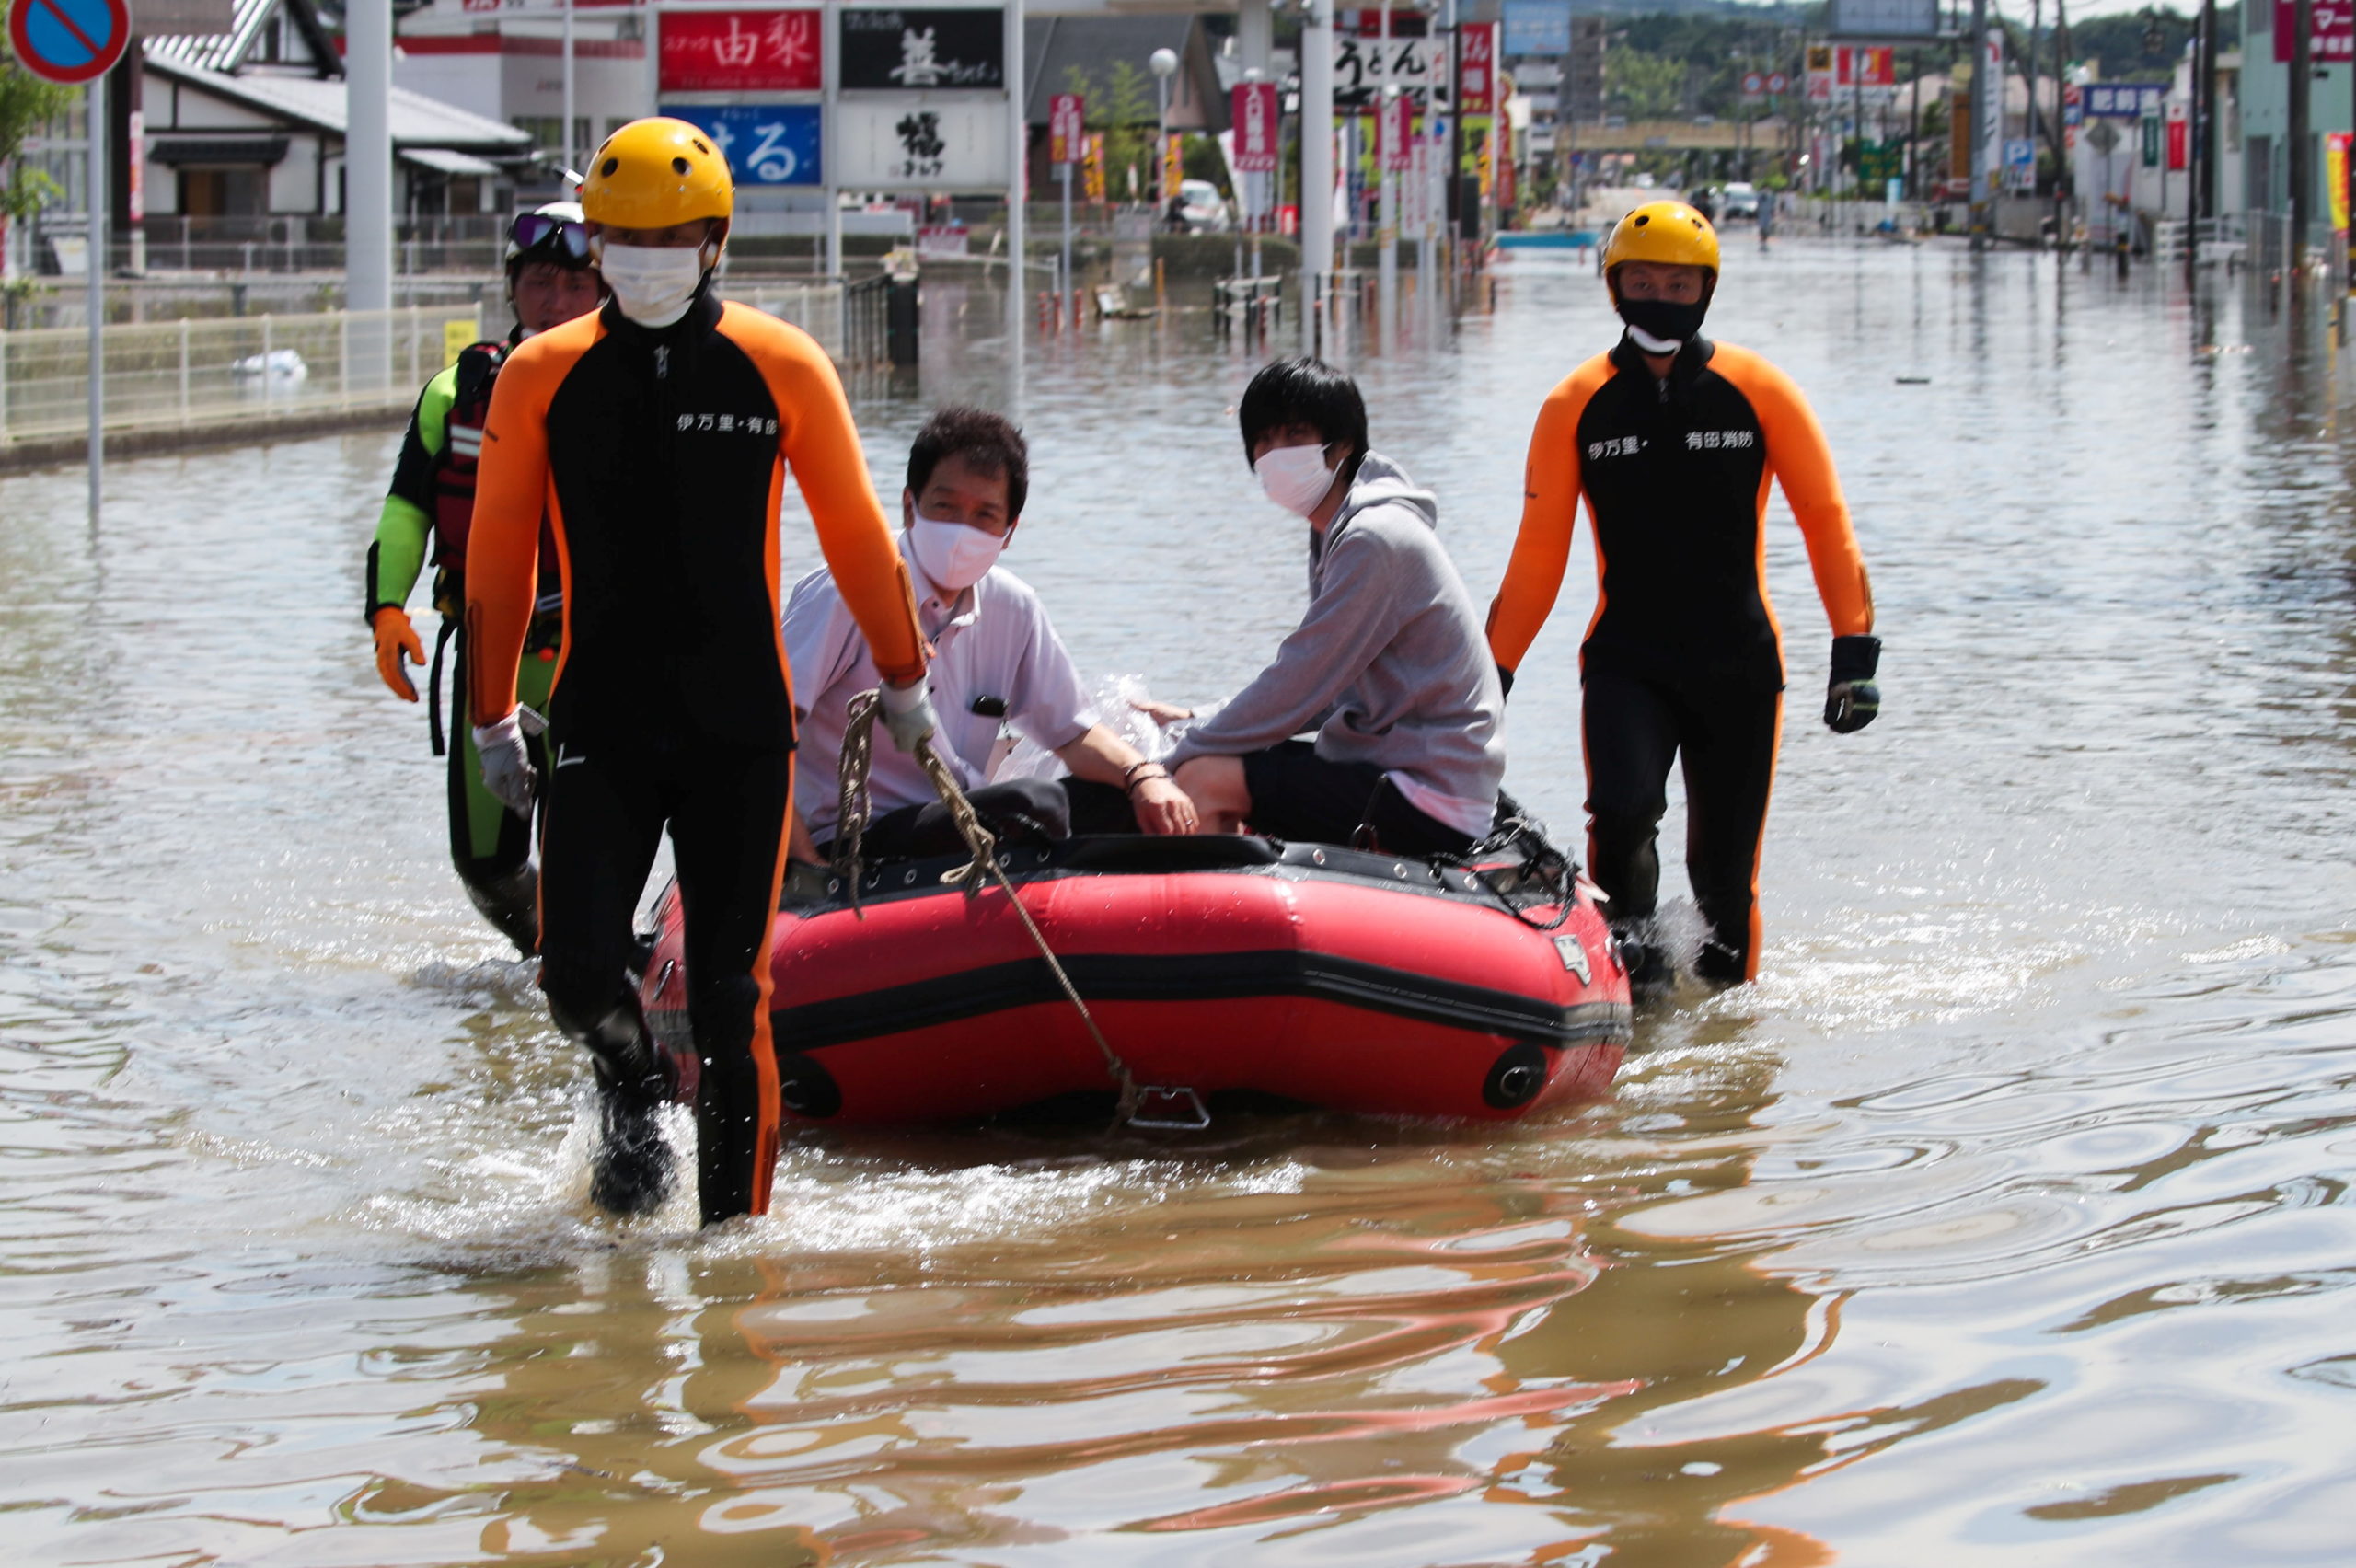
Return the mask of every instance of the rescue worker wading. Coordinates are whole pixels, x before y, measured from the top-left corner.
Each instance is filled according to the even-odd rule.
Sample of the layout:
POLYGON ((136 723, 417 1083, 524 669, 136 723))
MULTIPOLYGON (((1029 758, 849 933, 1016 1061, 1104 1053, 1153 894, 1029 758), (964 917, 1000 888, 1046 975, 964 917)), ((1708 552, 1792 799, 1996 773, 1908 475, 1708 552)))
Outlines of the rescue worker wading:
POLYGON ((792 708, 780 638, 779 509, 788 465, 811 511, 823 551, 884 679, 884 718, 896 744, 910 751, 933 727, 909 582, 873 491, 841 386, 824 352, 801 330, 712 293, 733 203, 725 161, 701 130, 677 120, 648 119, 621 127, 595 152, 581 196, 610 302, 604 310, 519 345, 501 375, 486 427, 466 612, 476 653, 470 700, 488 781, 517 813, 529 811, 536 781, 513 691, 532 611, 538 521, 546 511, 563 576, 564 648, 549 704, 541 876, 542 984, 558 1026, 593 1055, 602 1110, 591 1193, 610 1211, 645 1213, 668 1194, 672 1162, 657 1113, 671 1087, 629 984, 633 913, 667 824, 683 902, 689 1018, 700 1068, 696 1105, 700 1208, 706 1223, 767 1209, 776 1148, 779 1090, 769 1035, 769 934, 782 876, 791 783, 792 708))
POLYGON ((1825 723, 1844 734, 1870 723, 1878 708, 1871 593, 1825 439, 1807 401, 1783 374, 1754 352, 1699 336, 1720 267, 1716 235, 1697 212, 1679 202, 1641 205, 1617 225, 1604 250, 1605 271, 1627 330, 1618 347, 1584 363, 1552 392, 1539 415, 1529 451, 1524 513, 1506 578, 1489 615, 1490 649, 1509 682, 1552 608, 1567 564, 1576 508, 1584 493, 1594 529, 1600 594, 1581 652, 1583 736, 1588 773, 1589 869, 1631 952, 1636 986, 1657 994, 1670 979, 1660 947, 1647 940, 1659 874, 1656 838, 1669 767, 1681 755, 1688 801, 1687 873, 1710 934, 1697 964, 1703 979, 1730 984, 1756 977, 1760 935, 1756 872, 1780 734, 1784 673, 1780 630, 1764 586, 1764 517, 1771 478, 1780 483, 1800 525, 1833 636, 1825 723))
MULTIPOLYGON (((596 308, 604 288, 589 258, 586 231, 578 204, 559 202, 516 217, 510 228, 504 270, 516 324, 505 340, 473 344, 424 387, 408 429, 367 560, 366 612, 375 635, 377 667, 386 685, 406 702, 419 699, 405 665, 426 661, 424 651, 404 605, 430 555, 435 570, 433 602, 444 617, 432 674, 431 727, 434 755, 449 755, 447 799, 452 856, 474 905, 527 957, 537 951, 537 873, 530 863, 530 823, 509 812, 483 784, 479 759, 466 724, 457 722, 456 743, 445 746, 442 725, 439 653, 453 641, 464 609, 466 560, 483 426, 501 364, 515 343, 596 308)), ((561 626, 559 565, 543 532, 537 598, 514 691, 519 703, 543 709, 553 676, 561 626)), ((467 691, 468 645, 463 636, 455 638, 456 690, 467 691)))

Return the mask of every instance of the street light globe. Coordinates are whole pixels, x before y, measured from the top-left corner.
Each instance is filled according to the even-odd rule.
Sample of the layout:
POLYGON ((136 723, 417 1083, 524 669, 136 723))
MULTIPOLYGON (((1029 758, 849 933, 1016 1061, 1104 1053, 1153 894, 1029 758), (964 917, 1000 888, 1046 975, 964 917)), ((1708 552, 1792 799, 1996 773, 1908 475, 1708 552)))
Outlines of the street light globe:
POLYGON ((1150 55, 1149 63, 1153 74, 1158 77, 1167 78, 1175 74, 1180 62, 1175 52, 1165 47, 1155 50, 1150 55))

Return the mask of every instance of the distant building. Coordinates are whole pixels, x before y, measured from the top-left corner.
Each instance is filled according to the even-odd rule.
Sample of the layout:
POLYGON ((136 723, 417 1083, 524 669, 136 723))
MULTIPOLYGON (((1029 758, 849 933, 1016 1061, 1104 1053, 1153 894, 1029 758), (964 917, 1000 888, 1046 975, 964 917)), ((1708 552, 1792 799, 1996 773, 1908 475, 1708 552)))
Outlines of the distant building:
MULTIPOLYGON (((212 223, 217 227, 280 217, 335 217, 344 211, 343 155, 347 111, 341 52, 308 0, 238 0, 229 31, 144 39, 136 99, 144 133, 143 201, 152 238, 162 238, 179 218, 212 223)), ((505 210, 517 179, 530 168, 531 137, 522 131, 397 86, 392 94, 391 130, 396 156, 395 198, 402 216, 471 214, 505 210)))

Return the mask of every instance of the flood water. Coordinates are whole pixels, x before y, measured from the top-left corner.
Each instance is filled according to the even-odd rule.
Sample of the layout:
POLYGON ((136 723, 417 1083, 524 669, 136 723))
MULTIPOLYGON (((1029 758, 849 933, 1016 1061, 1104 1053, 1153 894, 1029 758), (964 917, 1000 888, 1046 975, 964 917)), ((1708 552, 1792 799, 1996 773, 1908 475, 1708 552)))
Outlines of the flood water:
MULTIPOLYGON (((454 882, 422 716, 381 689, 360 617, 360 563, 396 444, 387 432, 121 464, 95 532, 75 471, 0 481, 0 1486, 10 1562, 69 1564, 1597 1564, 2348 1563, 2356 1452, 2356 538, 2345 353, 2233 288, 2210 300, 2021 256, 1784 244, 1765 259, 1734 237, 1712 330, 1777 359, 1812 396, 1842 464, 1881 607, 1884 718, 1852 738, 1815 722, 1827 633, 1781 503, 1771 560, 1796 679, 1765 859, 1763 980, 1651 1009, 1610 1102, 1504 1131, 1310 1117, 1224 1124, 1194 1138, 976 1133, 790 1139, 772 1216, 698 1235, 690 1202, 624 1226, 587 1205, 581 1063, 454 882)), ((889 487, 931 400, 1017 401, 1034 444, 1034 500, 1013 552, 1086 669, 1196 700, 1251 674, 1299 610, 1302 540, 1253 490, 1229 411, 1255 362, 1186 318, 1041 342, 1012 386, 987 298, 932 291, 921 385, 855 386, 872 461, 889 487)), ((1544 390, 1614 330, 1591 274, 1539 265, 1502 275, 1492 310, 1355 361, 1380 446, 1439 491, 1449 544, 1484 601, 1510 548, 1527 430, 1544 390)), ((1586 547, 1511 706, 1509 787, 1576 839, 1581 792, 1573 657, 1593 594, 1586 547)))

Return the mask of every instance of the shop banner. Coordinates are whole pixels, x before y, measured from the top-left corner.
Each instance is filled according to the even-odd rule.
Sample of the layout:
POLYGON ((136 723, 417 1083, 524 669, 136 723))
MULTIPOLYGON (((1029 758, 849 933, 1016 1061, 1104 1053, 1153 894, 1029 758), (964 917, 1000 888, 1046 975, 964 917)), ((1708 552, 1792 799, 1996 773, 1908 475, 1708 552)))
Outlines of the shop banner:
POLYGON ((1084 97, 1067 93, 1051 96, 1050 117, 1049 162, 1056 166, 1072 165, 1080 162, 1084 123, 1084 97))
MULTIPOLYGON (((2316 64, 2356 59, 2356 5, 2350 0, 2310 0, 2310 56, 2316 64)), ((2289 62, 2294 54, 2296 6, 2292 0, 2277 0, 2274 8, 2273 57, 2277 63, 2289 62)))
POLYGON ((1486 115, 1495 110, 1499 24, 1475 23, 1460 27, 1459 84, 1458 109, 1465 116, 1486 115))
POLYGON ((666 11, 659 12, 658 80, 661 92, 731 92, 818 91, 822 85, 820 14, 817 10, 666 11))
POLYGON ((2350 133, 2335 132, 2326 133, 2326 182, 2329 194, 2330 223, 2335 234, 2345 236, 2350 226, 2350 167, 2352 137, 2350 133))
POLYGON ((1002 9, 916 9, 847 8, 840 12, 839 87, 845 91, 954 89, 1002 90, 1005 85, 1005 20, 1002 9))
POLYGON ((1278 167, 1278 88, 1273 82, 1240 83, 1232 89, 1233 167, 1239 173, 1272 173, 1278 167))

